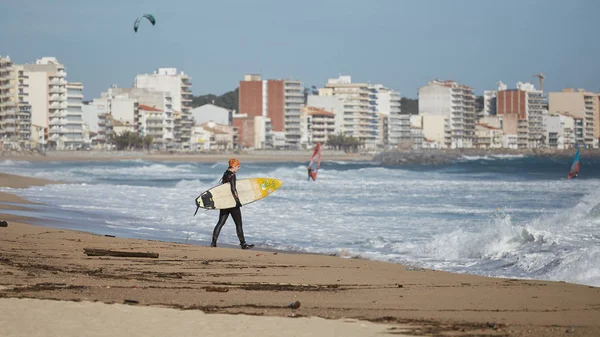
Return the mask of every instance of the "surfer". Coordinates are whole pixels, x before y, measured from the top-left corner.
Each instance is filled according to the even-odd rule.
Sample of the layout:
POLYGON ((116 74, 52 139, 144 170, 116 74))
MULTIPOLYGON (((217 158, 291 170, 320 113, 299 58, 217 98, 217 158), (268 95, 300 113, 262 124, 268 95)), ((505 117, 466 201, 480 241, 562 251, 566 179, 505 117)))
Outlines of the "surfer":
POLYGON ((312 177, 314 181, 314 179, 312 173, 312 167, 310 166, 307 167, 308 173, 308 181, 309 179, 309 182, 312 177))
POLYGON ((230 183, 232 195, 236 201, 236 207, 225 209, 221 209, 220 212, 218 221, 214 229, 212 238, 211 247, 216 247, 217 240, 220 232, 223 226, 226 222, 230 213, 234 221, 238 238, 242 249, 250 249, 255 245, 246 243, 243 231, 241 209, 242 205, 239 199, 236 187, 236 173, 240 168, 240 162, 236 159, 229 159, 229 168, 225 171, 221 180, 221 184, 230 183))

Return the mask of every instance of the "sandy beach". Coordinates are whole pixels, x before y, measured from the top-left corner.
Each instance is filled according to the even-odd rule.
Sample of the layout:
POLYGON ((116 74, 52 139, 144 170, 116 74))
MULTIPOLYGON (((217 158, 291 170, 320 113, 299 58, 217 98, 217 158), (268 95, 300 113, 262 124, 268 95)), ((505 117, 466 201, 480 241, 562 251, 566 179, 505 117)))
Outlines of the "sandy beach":
MULTIPOLYGON (((28 219, 2 213, 6 208, 27 207, 27 201, 8 193, 0 193, 0 220, 8 221, 8 227, 0 227, 0 325, 7 336, 81 336, 88 329, 98 336, 157 336, 175 332, 180 336, 202 335, 208 333, 224 336, 242 333, 265 336, 377 336, 386 335, 431 336, 600 336, 600 288, 559 282, 494 278, 421 269, 403 265, 334 256, 226 248, 214 248, 176 243, 122 238, 27 224, 28 219), (98 249, 122 252, 155 253, 158 257, 87 256, 84 249, 98 249), (119 316, 127 316, 131 323, 118 323, 119 316), (296 301, 301 303, 295 310, 289 306, 296 301), (167 323, 177 328, 165 330, 167 323)), ((53 183, 46 180, 0 174, 0 186, 18 188, 53 183)))

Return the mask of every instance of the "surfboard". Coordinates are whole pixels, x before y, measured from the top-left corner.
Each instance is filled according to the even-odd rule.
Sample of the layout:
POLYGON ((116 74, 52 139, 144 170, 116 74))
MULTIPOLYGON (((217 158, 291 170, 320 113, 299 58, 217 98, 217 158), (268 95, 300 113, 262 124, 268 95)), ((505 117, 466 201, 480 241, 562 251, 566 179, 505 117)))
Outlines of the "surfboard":
MULTIPOLYGON (((282 181, 272 178, 249 178, 237 180, 236 186, 241 204, 245 205, 264 198, 282 186, 282 181)), ((212 209, 222 209, 231 208, 236 206, 236 202, 231 192, 230 183, 226 183, 214 187, 204 192, 197 197, 195 201, 197 208, 212 209)))

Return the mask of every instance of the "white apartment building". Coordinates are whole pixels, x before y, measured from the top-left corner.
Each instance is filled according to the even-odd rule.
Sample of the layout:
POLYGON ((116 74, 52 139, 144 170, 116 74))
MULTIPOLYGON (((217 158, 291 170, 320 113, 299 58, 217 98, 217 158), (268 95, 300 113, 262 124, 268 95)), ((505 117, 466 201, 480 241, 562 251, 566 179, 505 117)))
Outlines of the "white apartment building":
POLYGON ((287 146, 293 148, 299 148, 301 145, 302 130, 301 132, 301 109, 304 103, 303 85, 301 81, 286 79, 283 83, 284 124, 285 140, 287 146))
POLYGON ((100 110, 97 105, 93 105, 91 101, 89 102, 83 102, 82 109, 82 117, 84 124, 84 130, 87 126, 88 132, 98 133, 98 125, 99 113, 105 109, 100 110))
POLYGON ((234 133, 233 127, 228 124, 221 124, 213 122, 207 122, 205 123, 199 123, 194 126, 192 136, 191 148, 195 150, 229 150, 233 149, 234 133))
POLYGON ((14 145, 23 146, 30 145, 31 131, 31 107, 28 101, 29 89, 28 84, 24 83, 26 79, 21 66, 12 63, 9 57, 2 57, 0 54, 0 141, 14 143, 14 145))
POLYGON ((527 83, 517 82, 517 89, 526 92, 527 102, 527 112, 528 134, 528 141, 527 148, 538 148, 542 145, 543 135, 545 134, 544 115, 547 115, 547 111, 544 107, 545 98, 542 91, 536 89, 532 83, 527 83))
POLYGON ((191 89, 192 84, 190 77, 182 72, 178 73, 176 68, 159 68, 151 74, 138 74, 135 79, 134 88, 147 89, 151 91, 167 93, 171 98, 171 102, 165 111, 173 111, 173 141, 183 148, 189 148, 191 137, 192 128, 194 123, 191 113, 192 94, 191 89))
POLYGON ((343 100, 338 97, 333 96, 315 95, 309 95, 307 98, 307 106, 316 108, 320 108, 324 110, 332 112, 334 115, 334 133, 337 134, 342 131, 344 120, 344 105, 343 100))
POLYGON ((575 130, 575 117, 567 113, 550 113, 549 115, 545 115, 544 117, 546 128, 546 143, 549 148, 564 149, 569 149, 574 147, 576 143, 575 130))
MULTIPOLYGON (((82 124, 70 123, 67 122, 68 110, 68 97, 67 93, 66 68, 55 57, 43 57, 40 59, 36 60, 35 64, 23 64, 23 73, 26 78, 25 82, 29 85, 29 101, 31 105, 31 116, 32 125, 43 127, 48 129, 48 145, 60 149, 71 148, 80 146, 83 140, 81 136, 83 128, 82 124), (68 133, 66 125, 71 125, 68 133), (82 131, 76 130, 78 124, 82 131), (70 138, 66 137, 69 133, 70 138), (78 138, 74 138, 78 134, 78 138)), ((74 111, 70 116, 75 117, 74 111)), ((78 100, 83 97, 77 97, 78 100)))
MULTIPOLYGON (((465 85, 461 85, 454 81, 444 81, 434 80, 419 88, 419 115, 442 116, 446 118, 437 119, 437 121, 444 124, 444 134, 443 147, 448 148, 469 148, 473 146, 475 127, 475 97, 473 93, 473 89, 465 85)), ((438 135, 442 125, 438 125, 433 128, 438 135)), ((424 126, 424 137, 430 139, 428 136, 424 126)), ((429 126, 435 119, 429 119, 429 126)))
POLYGON ((497 92, 500 91, 507 90, 507 85, 500 81, 499 80, 497 90, 485 90, 483 96, 484 102, 483 106, 483 110, 480 116, 477 116, 480 118, 489 116, 493 116, 497 115, 497 92))
POLYGON ((551 113, 559 113, 568 114, 575 117, 577 143, 588 147, 595 148, 599 148, 600 130, 600 93, 589 92, 581 88, 576 90, 572 88, 566 88, 559 92, 553 92, 549 93, 549 108, 551 113))
POLYGON ((134 117, 134 123, 136 131, 142 136, 149 135, 153 137, 153 143, 160 147, 174 147, 174 133, 176 117, 173 108, 173 98, 169 92, 153 91, 149 89, 135 88, 119 88, 114 86, 108 90, 112 96, 121 96, 130 98, 136 100, 140 107, 134 117))
POLYGON ((67 82, 66 86, 67 92, 67 105, 65 123, 64 127, 65 131, 64 135, 65 139, 65 148, 76 149, 80 147, 84 144, 84 139, 83 134, 84 130, 83 111, 82 109, 83 105, 83 87, 82 83, 76 82, 67 82))
POLYGON ((138 113, 139 105, 136 99, 130 97, 126 94, 118 95, 114 95, 110 89, 106 92, 102 93, 100 98, 96 98, 88 105, 92 106, 91 110, 98 111, 98 134, 95 140, 101 144, 105 144, 110 138, 113 133, 117 134, 126 128, 135 127, 135 117, 138 113))
POLYGON ((477 123, 475 130, 476 139, 475 146, 476 148, 485 149, 489 149, 502 148, 503 144, 503 133, 501 128, 484 123, 477 123))
POLYGON ((401 102, 401 96, 399 92, 392 89, 390 89, 378 84, 379 85, 371 85, 370 88, 371 92, 370 99, 374 99, 375 103, 375 111, 386 116, 387 122, 387 133, 383 134, 380 134, 379 144, 389 145, 391 147, 395 147, 402 143, 408 143, 413 141, 410 125, 410 115, 402 113, 401 102))
POLYGON ((319 95, 326 96, 335 96, 340 98, 344 103, 343 122, 341 132, 345 135, 357 138, 364 143, 366 148, 373 148, 377 146, 378 134, 378 116, 376 112, 372 111, 369 96, 371 92, 367 83, 352 83, 351 76, 340 76, 337 78, 329 79, 324 89, 319 89, 319 95))
POLYGON ((445 115, 423 114, 421 122, 422 124, 422 132, 424 139, 423 145, 432 145, 432 142, 436 144, 434 147, 429 146, 428 148, 447 148, 451 144, 450 121, 450 117, 445 115))
POLYGON ((305 145, 306 143, 307 148, 311 148, 317 143, 325 144, 327 141, 330 135, 335 135, 335 113, 321 108, 306 106, 301 109, 302 129, 303 134, 306 139, 305 145))

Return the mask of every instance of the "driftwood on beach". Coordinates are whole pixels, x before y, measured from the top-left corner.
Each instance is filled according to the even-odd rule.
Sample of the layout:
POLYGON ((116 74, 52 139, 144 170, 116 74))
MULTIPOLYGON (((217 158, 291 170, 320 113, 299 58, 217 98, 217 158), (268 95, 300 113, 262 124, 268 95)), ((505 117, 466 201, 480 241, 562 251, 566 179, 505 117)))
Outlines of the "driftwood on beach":
POLYGON ((84 253, 89 256, 102 256, 125 257, 131 257, 154 258, 158 258, 160 254, 156 253, 146 252, 135 252, 115 251, 102 249, 84 248, 84 253))

